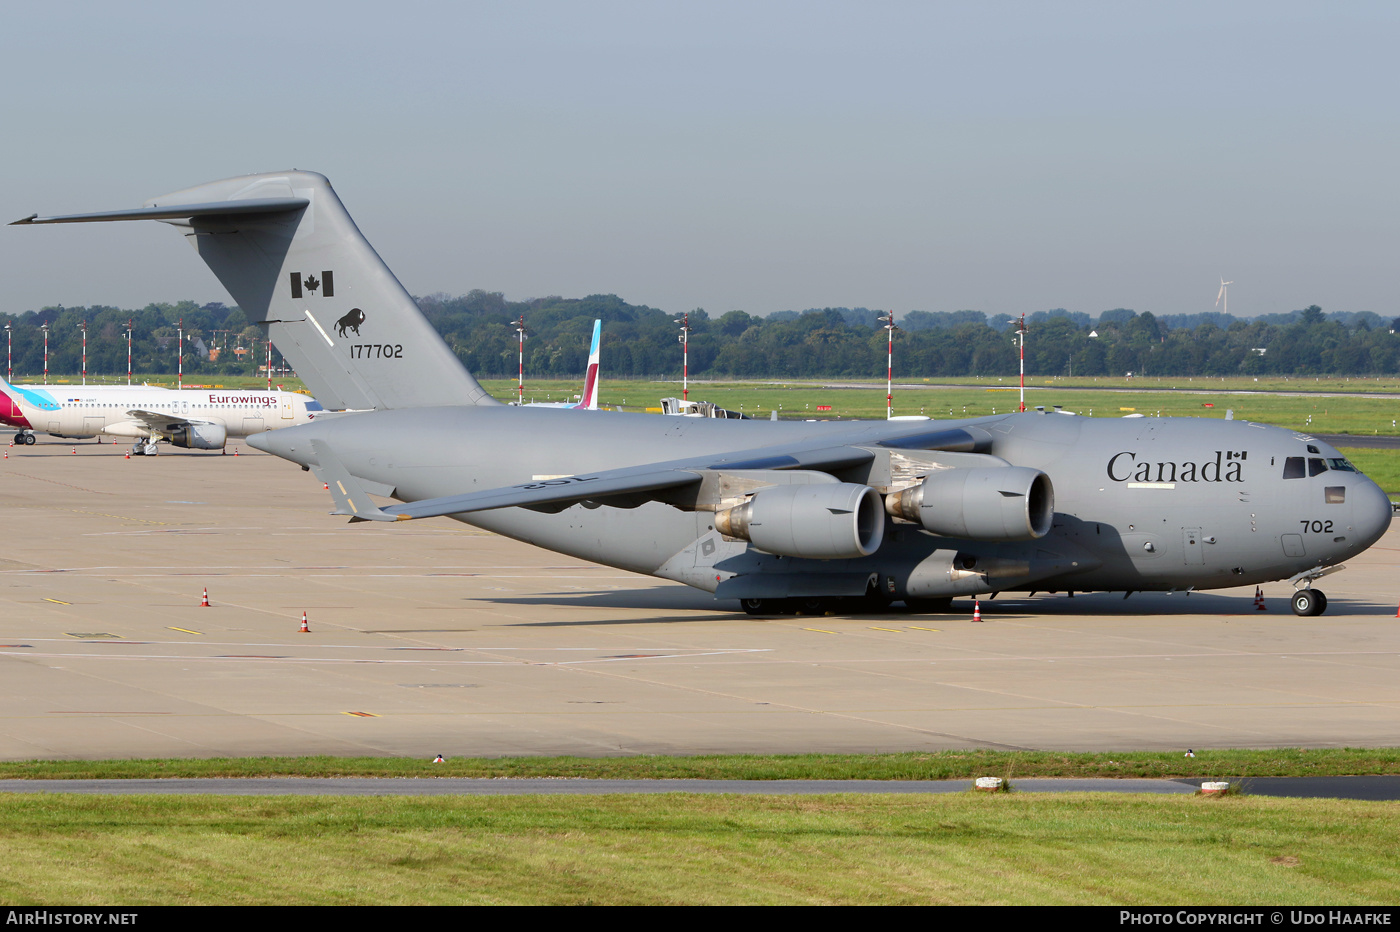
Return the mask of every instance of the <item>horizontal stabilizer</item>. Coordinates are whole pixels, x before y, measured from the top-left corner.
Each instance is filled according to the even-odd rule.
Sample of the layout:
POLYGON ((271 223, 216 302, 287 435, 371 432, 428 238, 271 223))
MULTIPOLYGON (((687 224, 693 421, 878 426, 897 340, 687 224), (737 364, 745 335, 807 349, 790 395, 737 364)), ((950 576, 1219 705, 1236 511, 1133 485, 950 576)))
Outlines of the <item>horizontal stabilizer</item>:
POLYGON ((13 222, 9 225, 119 221, 132 220, 185 220, 196 217, 210 217, 281 213, 307 207, 311 203, 307 198, 292 197, 288 198, 263 198, 223 201, 209 203, 177 205, 165 207, 155 206, 124 210, 41 217, 36 214, 13 222))

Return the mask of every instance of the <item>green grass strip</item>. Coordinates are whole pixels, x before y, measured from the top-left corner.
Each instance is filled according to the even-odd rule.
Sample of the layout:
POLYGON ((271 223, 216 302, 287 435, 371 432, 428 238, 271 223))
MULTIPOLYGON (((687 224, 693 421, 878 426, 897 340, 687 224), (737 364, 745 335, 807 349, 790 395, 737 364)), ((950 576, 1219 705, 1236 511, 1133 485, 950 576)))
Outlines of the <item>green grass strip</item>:
POLYGON ((935 796, 654 796, 361 798, 0 795, 0 903, 45 905, 132 904, 1005 904, 1392 904, 1400 900, 1400 859, 1394 858, 1400 804, 1288 799, 966 793, 935 796))
POLYGON ((1181 751, 1084 753, 980 750, 854 755, 820 754, 790 755, 704 755, 698 756, 456 758, 437 765, 422 759, 366 757, 228 758, 203 759, 0 762, 0 778, 69 779, 178 777, 343 776, 392 777, 561 777, 628 779, 676 778, 769 780, 784 779, 961 779, 979 776, 1026 777, 1201 777, 1326 776, 1400 773, 1400 748, 1282 749, 1264 750, 1198 750, 1196 758, 1186 758, 1181 751))

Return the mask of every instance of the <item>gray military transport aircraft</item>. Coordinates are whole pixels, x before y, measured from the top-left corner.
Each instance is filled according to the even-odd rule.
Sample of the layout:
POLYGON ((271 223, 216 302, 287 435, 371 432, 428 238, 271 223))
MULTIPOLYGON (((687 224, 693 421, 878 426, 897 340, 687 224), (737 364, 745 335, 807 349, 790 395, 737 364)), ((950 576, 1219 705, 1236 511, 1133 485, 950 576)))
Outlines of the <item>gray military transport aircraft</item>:
POLYGON ((216 181, 152 199, 139 209, 23 219, 23 224, 154 219, 177 226, 249 318, 262 326, 325 407, 354 412, 252 437, 251 445, 315 470, 332 488, 338 514, 379 522, 446 516, 557 552, 702 588, 755 614, 875 608, 900 600, 912 611, 948 611, 952 597, 1004 591, 1123 591, 1213 589, 1286 579, 1296 586, 1291 607, 1299 615, 1321 614, 1327 598, 1311 584, 1380 539, 1392 519, 1388 497, 1328 444, 1296 431, 1240 421, 1184 418, 1093 419, 1044 410, 962 420, 789 422, 688 418, 506 406, 492 400, 442 340, 358 229, 323 175, 291 170, 216 181), (401 502, 380 508, 367 492, 401 502))

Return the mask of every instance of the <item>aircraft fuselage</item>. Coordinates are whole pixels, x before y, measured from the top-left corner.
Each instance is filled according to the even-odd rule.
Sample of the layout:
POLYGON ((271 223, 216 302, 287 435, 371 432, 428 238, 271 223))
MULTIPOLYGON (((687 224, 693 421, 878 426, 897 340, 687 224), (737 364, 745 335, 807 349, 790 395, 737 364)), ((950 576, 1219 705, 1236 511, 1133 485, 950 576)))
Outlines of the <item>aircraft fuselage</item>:
MULTIPOLYGON (((467 523, 576 557, 679 581, 723 595, 761 592, 781 597, 781 577, 796 581, 790 591, 810 591, 817 580, 873 580, 889 598, 935 597, 1001 590, 1149 590, 1222 588, 1285 578, 1344 560, 1372 545, 1388 526, 1392 506, 1378 486, 1348 465, 1333 447, 1293 431, 1248 422, 1178 418, 1096 419, 1060 414, 1021 414, 934 423, 938 428, 979 427, 992 437, 985 453, 1048 473, 1054 486, 1054 526, 1038 540, 1002 542, 950 539, 889 516, 879 551, 861 559, 815 560, 773 555, 715 532, 714 512, 685 511, 654 501, 630 508, 586 502, 553 515, 516 507, 456 516, 467 523), (726 584, 737 576, 754 582, 726 584)), ((335 447, 350 471, 409 501, 582 474, 586 472, 747 449, 829 434, 834 445, 876 444, 893 433, 889 421, 786 422, 665 419, 645 415, 474 407, 445 407, 373 412, 337 418, 260 437, 255 445, 307 465, 317 465, 309 440, 320 437, 335 447)), ((842 481, 865 484, 887 494, 893 480, 877 463, 836 474, 842 481)))

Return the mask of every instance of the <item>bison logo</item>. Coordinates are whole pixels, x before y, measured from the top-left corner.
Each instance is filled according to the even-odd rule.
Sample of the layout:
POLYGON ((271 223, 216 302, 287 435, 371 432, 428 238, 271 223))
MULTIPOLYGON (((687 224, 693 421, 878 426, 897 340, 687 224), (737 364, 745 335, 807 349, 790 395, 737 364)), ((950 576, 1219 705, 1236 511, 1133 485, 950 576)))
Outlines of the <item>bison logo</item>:
POLYGON ((345 315, 336 321, 336 325, 339 336, 343 338, 347 336, 347 329, 352 330, 357 337, 360 333, 359 326, 366 321, 366 314, 362 309, 353 308, 345 315))

